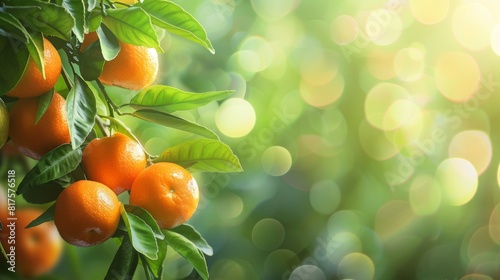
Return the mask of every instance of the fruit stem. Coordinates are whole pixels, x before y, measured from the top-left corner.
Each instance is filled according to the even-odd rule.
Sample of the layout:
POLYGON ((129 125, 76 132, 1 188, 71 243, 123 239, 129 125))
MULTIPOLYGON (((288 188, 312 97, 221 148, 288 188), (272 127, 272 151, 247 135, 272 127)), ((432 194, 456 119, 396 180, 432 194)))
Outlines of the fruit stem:
POLYGON ((107 138, 110 134, 108 130, 105 126, 104 123, 101 118, 97 115, 96 116, 96 123, 100 129, 103 134, 104 134, 107 138))
POLYGON ((114 116, 113 112, 115 112, 119 115, 121 116, 123 115, 121 112, 119 107, 112 101, 107 92, 103 84, 98 80, 96 80, 97 83, 100 89, 105 97, 106 101, 107 101, 110 113, 110 114, 113 118, 114 116))

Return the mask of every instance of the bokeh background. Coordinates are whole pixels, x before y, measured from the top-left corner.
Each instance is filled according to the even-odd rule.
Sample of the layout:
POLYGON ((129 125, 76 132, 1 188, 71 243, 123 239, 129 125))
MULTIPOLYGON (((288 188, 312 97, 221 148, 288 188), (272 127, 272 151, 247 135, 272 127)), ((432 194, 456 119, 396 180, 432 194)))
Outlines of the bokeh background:
MULTIPOLYGON (((196 45, 168 34, 164 35, 159 82, 191 91, 234 89, 236 93, 228 100, 183 113, 182 117, 197 121, 217 132, 239 157, 246 172, 234 174, 196 174, 203 195, 200 206, 190 223, 200 231, 214 248, 214 256, 207 257, 211 279, 317 279, 500 279, 500 223, 499 154, 497 150, 499 137, 500 74, 496 67, 500 62, 500 2, 493 0, 218 0, 175 0, 199 20, 206 29, 216 50, 215 56, 196 45)), ((49 277, 59 279, 100 279, 105 273, 118 246, 111 240, 95 248, 66 247, 64 259, 49 277)), ((150 152, 157 153, 193 136, 123 117, 150 152)), ((165 279, 198 279, 192 267, 171 249, 166 258, 165 279)), ((125 102, 131 97, 118 90, 112 93, 115 100, 125 102)), ((134 279, 144 279, 139 271, 134 279)))

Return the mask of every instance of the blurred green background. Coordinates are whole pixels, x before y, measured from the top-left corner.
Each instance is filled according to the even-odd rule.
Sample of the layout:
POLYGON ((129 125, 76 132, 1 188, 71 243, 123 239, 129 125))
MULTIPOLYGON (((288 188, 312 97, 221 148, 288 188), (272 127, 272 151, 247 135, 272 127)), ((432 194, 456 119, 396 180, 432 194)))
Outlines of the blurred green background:
MULTIPOLYGON (((214 249, 214 256, 208 258, 211 279, 313 279, 500 279, 500 224, 499 155, 495 148, 500 136, 498 111, 500 76, 497 66, 500 61, 500 5, 497 1, 399 0, 176 0, 179 4, 194 15, 207 30, 217 53, 211 56, 204 48, 165 33, 158 82, 191 91, 236 90, 232 98, 181 115, 215 130, 240 158, 246 172, 235 174, 196 174, 202 193, 199 209, 190 222, 203 234, 214 249)), ((105 273, 118 246, 111 240, 95 248, 66 247, 65 257, 51 275, 60 279, 100 279, 105 273)), ((148 150, 153 154, 187 139, 192 135, 124 118, 148 150)), ((166 258, 165 279, 198 279, 192 267, 171 249, 166 258)), ((112 93, 115 99, 125 101, 131 97, 117 91, 112 93)), ((144 279, 139 271, 134 279, 144 279)))

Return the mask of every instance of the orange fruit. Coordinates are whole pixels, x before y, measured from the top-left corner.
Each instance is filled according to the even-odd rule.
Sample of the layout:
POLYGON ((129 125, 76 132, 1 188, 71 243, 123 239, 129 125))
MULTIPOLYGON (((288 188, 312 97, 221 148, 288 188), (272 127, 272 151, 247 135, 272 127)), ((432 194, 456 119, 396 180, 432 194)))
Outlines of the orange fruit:
MULTIPOLYGON (((3 229, 0 232, 0 236, 1 242, 7 254, 11 254, 11 246, 15 246, 15 269, 21 276, 29 278, 39 276, 48 272, 54 268, 58 262, 62 253, 62 241, 53 222, 46 222, 34 227, 26 229, 25 227, 44 212, 33 207, 28 209, 17 209, 15 213, 16 220, 10 221, 2 218, 3 229), (11 227, 8 225, 15 225, 15 244, 11 242, 13 239, 8 239, 11 234, 11 227)), ((8 261, 10 260, 10 255, 8 261)))
POLYGON ((179 165, 172 163, 161 162, 151 165, 138 175, 132 187, 130 195, 130 204, 144 208, 155 218, 160 228, 167 229, 175 227, 184 223, 191 218, 197 207, 199 200, 199 192, 197 184, 192 174, 179 165))
POLYGON ((61 59, 57 51, 51 43, 44 37, 44 57, 45 79, 43 76, 41 71, 40 71, 32 58, 30 58, 24 73, 17 85, 10 91, 6 95, 14 97, 25 98, 36 97, 48 91, 53 88, 57 81, 62 69, 61 59))
POLYGON ((147 160, 144 152, 141 147, 136 141, 121 133, 117 132, 113 136, 93 139, 85 148, 82 155, 82 163, 87 179, 99 182, 109 187, 117 194, 130 190, 135 179, 139 173, 145 169, 147 160))
POLYGON ((121 204, 115 193, 106 186, 97 182, 86 180, 82 180, 76 182, 65 188, 57 198, 56 202, 54 218, 55 224, 62 238, 70 244, 85 247, 97 245, 109 239, 116 232, 120 218, 120 212, 121 204))
MULTIPOLYGON (((142 46, 138 46, 121 42, 120 43, 121 50, 114 60, 105 62, 102 72, 99 79, 103 84, 116 86, 132 90, 139 90, 152 84, 156 78, 158 71, 158 55, 155 49, 142 46)), ((86 49, 90 44, 98 40, 98 35, 94 32, 85 35, 84 41, 81 46, 82 51, 86 49)))
POLYGON ((46 153, 52 150, 62 144, 70 142, 70 137, 66 112, 66 102, 64 98, 56 92, 48 108, 35 126, 36 115, 38 108, 39 97, 32 98, 20 99, 15 103, 10 112, 10 129, 9 134, 13 143, 21 153, 34 159, 38 159, 46 153))

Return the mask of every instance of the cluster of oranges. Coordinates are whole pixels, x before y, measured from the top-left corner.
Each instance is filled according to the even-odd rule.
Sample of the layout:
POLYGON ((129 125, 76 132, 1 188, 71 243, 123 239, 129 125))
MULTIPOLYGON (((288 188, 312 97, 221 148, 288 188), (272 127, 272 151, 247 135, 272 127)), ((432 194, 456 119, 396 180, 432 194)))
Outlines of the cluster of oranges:
MULTIPOLYGON (((61 251, 60 237, 54 238, 54 229, 67 243, 78 246, 93 246, 108 240, 116 232, 121 216, 122 204, 118 198, 119 194, 126 192, 130 193, 129 204, 146 209, 163 229, 175 227, 187 221, 194 213, 198 205, 199 193, 197 184, 193 176, 186 170, 177 164, 163 162, 150 164, 141 145, 126 135, 117 132, 110 136, 92 139, 83 150, 81 163, 87 179, 74 182, 65 188, 58 197, 55 204, 54 223, 47 223, 25 230, 26 225, 41 214, 41 210, 25 209, 17 209, 18 226, 16 230, 16 238, 30 243, 24 247, 19 242, 18 255, 19 264, 26 263, 25 267, 17 267, 20 274, 29 277, 44 273, 54 266, 61 251)), ((36 121, 40 95, 54 88, 62 69, 61 58, 52 44, 44 37, 45 78, 31 58, 19 83, 6 95, 19 98, 11 108, 9 114, 10 121, 0 125, 9 127, 8 132, 13 145, 24 155, 39 160, 43 155, 61 145, 71 142, 66 113, 66 102, 63 96, 55 91, 49 106, 41 118, 36 121)), ((116 59, 106 62, 99 80, 104 84, 137 90, 149 85, 154 81, 158 68, 158 59, 156 50, 120 42, 121 50, 116 59)), ((82 51, 98 39, 95 33, 86 35, 81 47, 82 51)), ((0 237, 4 248, 8 248, 4 232, 0 237)), ((6 213, 2 213, 0 219, 5 226, 6 213)))

